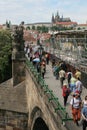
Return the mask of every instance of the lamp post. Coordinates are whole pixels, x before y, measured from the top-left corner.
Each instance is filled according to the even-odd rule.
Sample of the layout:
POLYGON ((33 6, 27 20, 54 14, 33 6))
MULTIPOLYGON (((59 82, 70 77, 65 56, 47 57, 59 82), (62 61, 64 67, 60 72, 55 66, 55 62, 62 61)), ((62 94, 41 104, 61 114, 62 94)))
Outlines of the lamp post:
POLYGON ((40 31, 37 35, 37 45, 40 45, 40 39, 39 35, 40 31))
POLYGON ((54 49, 55 39, 54 34, 53 32, 52 39, 51 38, 52 42, 53 53, 54 55, 54 49))
POLYGON ((40 57, 40 62, 42 60, 42 56, 44 48, 43 48, 41 44, 40 43, 40 47, 38 49, 40 57))

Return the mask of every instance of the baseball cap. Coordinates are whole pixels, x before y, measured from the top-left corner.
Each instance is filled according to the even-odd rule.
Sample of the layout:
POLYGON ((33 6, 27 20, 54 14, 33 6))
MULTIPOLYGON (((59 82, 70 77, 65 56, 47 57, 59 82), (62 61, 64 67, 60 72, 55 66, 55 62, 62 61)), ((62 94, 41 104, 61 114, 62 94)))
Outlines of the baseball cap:
POLYGON ((75 91, 75 95, 80 95, 79 91, 75 91))

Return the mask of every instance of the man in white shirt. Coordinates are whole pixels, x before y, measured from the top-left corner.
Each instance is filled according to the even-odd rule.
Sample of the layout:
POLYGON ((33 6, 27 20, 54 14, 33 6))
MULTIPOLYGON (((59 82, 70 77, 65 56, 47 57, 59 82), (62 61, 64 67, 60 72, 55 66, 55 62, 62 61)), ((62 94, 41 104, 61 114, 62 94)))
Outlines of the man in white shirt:
POLYGON ((79 125, 78 122, 80 120, 81 116, 81 99, 78 91, 76 91, 73 98, 72 98, 70 102, 72 113, 73 119, 77 126, 79 125))

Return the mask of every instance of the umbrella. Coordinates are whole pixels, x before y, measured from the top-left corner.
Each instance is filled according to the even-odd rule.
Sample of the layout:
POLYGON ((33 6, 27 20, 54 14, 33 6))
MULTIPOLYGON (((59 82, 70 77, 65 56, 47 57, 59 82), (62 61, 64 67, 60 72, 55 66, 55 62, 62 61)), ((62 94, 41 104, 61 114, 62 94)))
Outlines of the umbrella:
POLYGON ((34 60, 33 58, 33 62, 40 62, 40 59, 39 58, 35 58, 34 60))
POLYGON ((33 49, 34 52, 38 51, 38 48, 41 46, 35 46, 33 49))

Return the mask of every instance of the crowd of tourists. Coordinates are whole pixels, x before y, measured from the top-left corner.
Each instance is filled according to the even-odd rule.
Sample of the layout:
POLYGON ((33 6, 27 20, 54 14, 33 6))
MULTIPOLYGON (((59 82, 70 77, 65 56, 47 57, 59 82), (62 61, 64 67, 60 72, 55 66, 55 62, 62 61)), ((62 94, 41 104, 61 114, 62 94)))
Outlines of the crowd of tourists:
MULTIPOLYGON (((60 81, 60 86, 62 90, 62 94, 64 101, 64 107, 66 107, 68 98, 71 94, 72 95, 71 98, 72 96, 70 103, 72 114, 73 120, 77 126, 79 126, 79 122, 82 118, 83 119, 82 122, 83 130, 86 130, 87 124, 87 96, 85 96, 83 101, 82 102, 81 96, 83 88, 83 85, 81 77, 81 73, 77 68, 74 74, 69 68, 68 69, 66 63, 64 62, 60 62, 62 61, 56 62, 56 61, 54 58, 52 61, 51 59, 52 66, 52 70, 53 74, 55 77, 55 79, 60 81)), ((46 65, 49 64, 50 57, 49 53, 43 52, 41 55, 38 50, 34 52, 33 49, 34 48, 27 47, 29 48, 25 48, 25 51, 28 55, 28 59, 29 57, 30 62, 32 62, 34 66, 37 70, 38 73, 40 73, 44 80, 44 76, 46 72, 46 65)))
POLYGON ((52 62, 52 68, 53 74, 55 77, 55 79, 60 81, 60 85, 62 90, 62 94, 64 101, 64 107, 66 107, 67 103, 67 101, 70 94, 72 98, 71 97, 70 103, 72 114, 73 120, 76 125, 79 126, 79 121, 81 121, 82 119, 83 130, 86 130, 87 124, 87 94, 84 98, 84 100, 81 99, 81 97, 82 91, 84 86, 83 85, 81 76, 82 76, 80 71, 78 70, 80 69, 75 69, 77 70, 73 73, 71 69, 70 71, 69 67, 68 69, 66 63, 64 62, 60 62, 60 61, 56 63, 55 59, 53 59, 52 62))
POLYGON ((35 51, 33 47, 29 46, 25 48, 25 52, 27 55, 30 61, 31 62, 32 62, 38 73, 40 73, 44 80, 44 76, 46 72, 46 64, 49 64, 49 53, 44 52, 44 51, 40 54, 38 47, 35 51))

